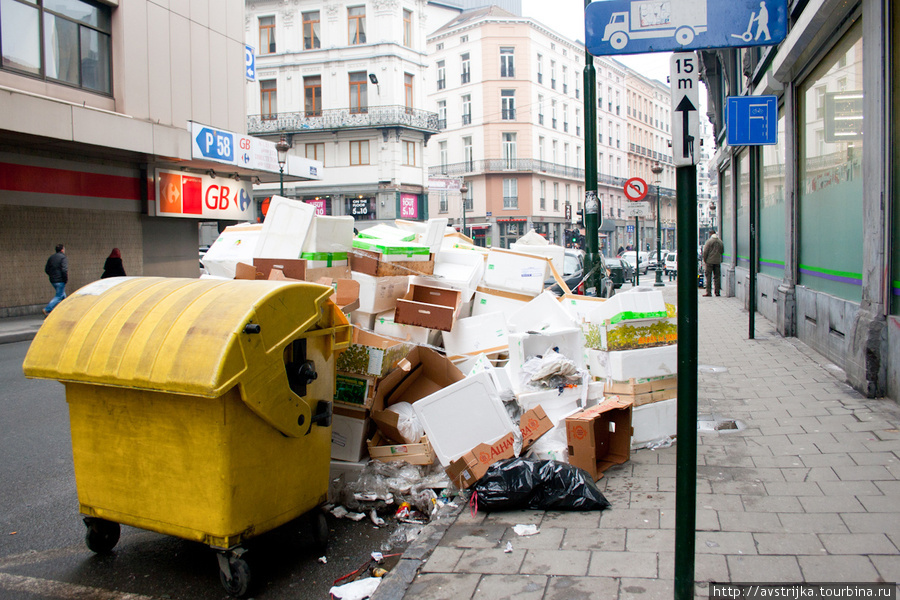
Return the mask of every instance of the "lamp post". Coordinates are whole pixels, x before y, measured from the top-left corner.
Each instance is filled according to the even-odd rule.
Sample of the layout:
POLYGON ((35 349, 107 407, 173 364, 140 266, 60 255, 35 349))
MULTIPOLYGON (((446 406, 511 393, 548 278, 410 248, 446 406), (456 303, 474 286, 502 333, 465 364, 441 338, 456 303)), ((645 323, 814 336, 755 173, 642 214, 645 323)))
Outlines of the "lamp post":
POLYGON ((659 175, 663 172, 663 167, 657 162, 651 169, 652 173, 657 177, 656 184, 657 189, 656 206, 656 251, 657 255, 656 276, 654 287, 660 287, 665 285, 662 280, 661 257, 661 229, 660 206, 660 184, 659 175))
POLYGON ((462 209, 462 234, 468 236, 467 232, 466 221, 466 197, 468 190, 465 180, 463 179, 460 189, 462 209))
POLYGON ((286 163, 287 154, 290 147, 284 134, 282 134, 280 139, 276 144, 277 158, 279 166, 280 178, 279 176, 280 184, 280 195, 284 198, 284 180, 283 182, 284 167, 286 163))

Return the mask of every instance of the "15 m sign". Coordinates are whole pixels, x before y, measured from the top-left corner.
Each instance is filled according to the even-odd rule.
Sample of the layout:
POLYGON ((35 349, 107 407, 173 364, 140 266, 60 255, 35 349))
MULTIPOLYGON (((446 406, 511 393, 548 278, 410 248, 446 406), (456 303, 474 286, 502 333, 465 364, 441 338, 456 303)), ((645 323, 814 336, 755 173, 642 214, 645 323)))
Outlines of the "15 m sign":
POLYGON ((692 52, 673 53, 670 60, 670 81, 672 100, 672 143, 674 166, 687 166, 699 164, 700 155, 699 98, 699 60, 696 54, 692 52))

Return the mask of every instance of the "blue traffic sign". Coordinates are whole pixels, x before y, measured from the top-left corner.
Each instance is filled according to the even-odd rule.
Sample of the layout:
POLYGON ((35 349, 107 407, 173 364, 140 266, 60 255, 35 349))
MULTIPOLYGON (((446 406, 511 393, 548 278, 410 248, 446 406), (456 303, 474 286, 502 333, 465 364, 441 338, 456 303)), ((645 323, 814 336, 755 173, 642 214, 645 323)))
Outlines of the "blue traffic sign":
POLYGON ((776 96, 737 96, 727 98, 726 115, 727 143, 732 146, 773 145, 777 143, 777 125, 778 113, 776 96))
POLYGON ((234 136, 230 133, 203 127, 199 132, 195 140, 203 157, 217 160, 230 162, 234 160, 234 136))
POLYGON ((255 58, 255 48, 249 45, 245 45, 245 76, 248 81, 256 81, 255 58))
POLYGON ((585 36, 587 49, 593 56, 671 51, 686 51, 703 49, 775 45, 783 41, 787 33, 787 0, 603 0, 592 2, 585 7, 585 36))
POLYGON ((634 232, 634 225, 626 225, 626 232, 630 233, 633 232, 634 232))

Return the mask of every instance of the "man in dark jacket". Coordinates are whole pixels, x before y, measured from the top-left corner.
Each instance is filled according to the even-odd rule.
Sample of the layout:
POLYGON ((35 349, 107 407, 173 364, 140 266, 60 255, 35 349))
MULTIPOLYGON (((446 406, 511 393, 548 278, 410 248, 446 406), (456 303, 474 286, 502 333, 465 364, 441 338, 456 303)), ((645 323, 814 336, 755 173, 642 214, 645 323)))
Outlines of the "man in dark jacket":
POLYGON ((706 292, 704 296, 709 297, 714 286, 716 296, 720 296, 720 281, 722 256, 724 252, 724 244, 715 231, 712 231, 708 240, 705 244, 702 253, 702 259, 705 265, 706 285, 706 292))
POLYGON ((57 304, 66 298, 65 288, 68 280, 68 267, 64 244, 57 244, 55 254, 48 258, 45 268, 45 272, 48 276, 51 284, 54 287, 55 295, 42 311, 45 316, 49 314, 57 304))

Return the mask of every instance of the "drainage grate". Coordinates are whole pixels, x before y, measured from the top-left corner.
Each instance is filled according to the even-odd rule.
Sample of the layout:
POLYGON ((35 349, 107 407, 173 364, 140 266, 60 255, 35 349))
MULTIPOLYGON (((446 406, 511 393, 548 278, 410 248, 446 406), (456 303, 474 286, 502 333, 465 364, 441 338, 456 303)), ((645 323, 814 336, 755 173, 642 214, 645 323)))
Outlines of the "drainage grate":
POLYGON ((713 414, 698 415, 698 432, 727 433, 739 431, 746 429, 747 425, 742 421, 713 414))

